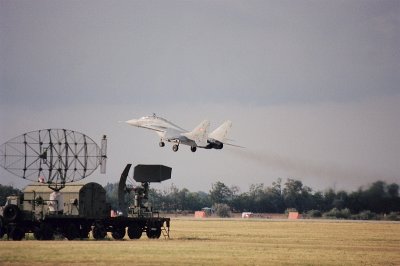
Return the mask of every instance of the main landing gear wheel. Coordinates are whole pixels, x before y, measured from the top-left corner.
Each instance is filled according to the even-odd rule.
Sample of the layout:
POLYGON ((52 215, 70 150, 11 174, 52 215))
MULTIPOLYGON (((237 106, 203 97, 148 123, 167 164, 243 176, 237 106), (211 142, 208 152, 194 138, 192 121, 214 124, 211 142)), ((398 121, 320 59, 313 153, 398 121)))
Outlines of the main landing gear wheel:
POLYGON ((175 144, 175 146, 174 144, 172 148, 174 152, 177 152, 179 148, 178 144, 175 144))
POLYGON ((160 147, 164 147, 165 145, 166 144, 162 141, 160 141, 159 144, 160 147))
POLYGON ((193 146, 190 148, 192 152, 196 152, 197 148, 193 146))

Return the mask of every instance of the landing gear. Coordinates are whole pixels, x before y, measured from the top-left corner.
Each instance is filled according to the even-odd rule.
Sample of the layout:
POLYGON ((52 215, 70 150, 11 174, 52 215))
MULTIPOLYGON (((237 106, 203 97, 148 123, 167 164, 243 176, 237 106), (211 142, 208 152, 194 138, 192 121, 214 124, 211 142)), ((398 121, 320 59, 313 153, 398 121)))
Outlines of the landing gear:
POLYGON ((196 152, 197 148, 193 146, 190 147, 190 148, 192 152, 196 152))
POLYGON ((175 145, 174 144, 172 148, 174 152, 177 152, 179 148, 179 146, 180 145, 176 144, 175 145))
POLYGON ((159 144, 160 147, 164 147, 165 145, 166 144, 162 141, 160 141, 159 144))

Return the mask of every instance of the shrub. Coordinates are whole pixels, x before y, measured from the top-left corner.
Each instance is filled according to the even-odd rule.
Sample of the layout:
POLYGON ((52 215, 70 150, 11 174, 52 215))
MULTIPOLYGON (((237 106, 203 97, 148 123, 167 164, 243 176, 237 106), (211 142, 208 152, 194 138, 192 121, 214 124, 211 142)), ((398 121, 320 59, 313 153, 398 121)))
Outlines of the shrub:
POLYGON ((376 220, 377 218, 377 217, 376 213, 372 212, 369 210, 365 210, 363 211, 362 211, 357 215, 358 219, 363 220, 376 220))
POLYGON ((213 208, 217 216, 225 218, 227 217, 231 217, 231 212, 230 208, 227 204, 221 203, 217 203, 213 205, 213 208))
POLYGON ((400 219, 400 213, 394 212, 390 212, 389 214, 385 216, 385 220, 395 221, 399 221, 400 219))
POLYGON ((323 217, 328 218, 335 219, 333 218, 340 219, 348 219, 351 217, 351 213, 349 209, 347 208, 340 210, 336 208, 334 208, 329 211, 323 214, 323 217))
POLYGON ((321 211, 317 210, 311 210, 307 212, 305 216, 308 218, 318 218, 322 217, 322 215, 321 211))

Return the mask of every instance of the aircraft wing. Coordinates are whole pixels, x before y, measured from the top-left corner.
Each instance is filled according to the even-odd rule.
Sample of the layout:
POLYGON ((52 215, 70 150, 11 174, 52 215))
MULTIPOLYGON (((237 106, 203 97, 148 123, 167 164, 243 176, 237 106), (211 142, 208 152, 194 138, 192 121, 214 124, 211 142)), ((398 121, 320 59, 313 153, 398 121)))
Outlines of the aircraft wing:
POLYGON ((160 127, 148 126, 143 125, 141 126, 137 126, 139 127, 148 129, 153 130, 159 132, 164 132, 168 129, 160 127))
POLYGON ((142 119, 130 119, 132 120, 125 121, 125 123, 138 127, 148 129, 159 132, 163 132, 162 133, 168 130, 169 128, 160 123, 156 123, 142 119))

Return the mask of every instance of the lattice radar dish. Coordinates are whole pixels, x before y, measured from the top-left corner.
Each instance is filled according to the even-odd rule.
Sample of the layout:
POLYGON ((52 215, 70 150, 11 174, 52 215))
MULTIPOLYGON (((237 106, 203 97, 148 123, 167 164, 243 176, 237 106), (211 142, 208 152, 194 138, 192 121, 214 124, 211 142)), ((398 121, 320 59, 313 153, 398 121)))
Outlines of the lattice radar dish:
POLYGON ((101 143, 101 148, 89 137, 81 133, 75 131, 64 129, 45 129, 25 133, 10 140, 4 143, 0 147, 0 165, 9 172, 19 177, 29 180, 48 184, 51 189, 58 190, 62 189, 66 183, 74 182, 85 178, 94 172, 99 165, 101 165, 101 173, 105 173, 107 155, 106 157, 107 141, 104 135, 101 143))

